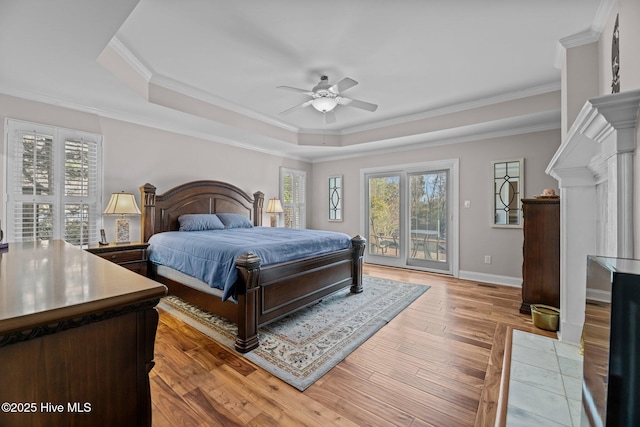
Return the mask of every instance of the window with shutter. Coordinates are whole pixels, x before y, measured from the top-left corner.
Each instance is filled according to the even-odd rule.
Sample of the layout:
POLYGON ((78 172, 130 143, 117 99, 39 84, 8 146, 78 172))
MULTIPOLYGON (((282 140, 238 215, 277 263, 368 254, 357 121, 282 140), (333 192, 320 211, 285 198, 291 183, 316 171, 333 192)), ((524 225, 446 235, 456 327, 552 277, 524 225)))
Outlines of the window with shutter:
POLYGON ((100 225, 102 136, 94 134, 7 119, 7 134, 7 218, 6 235, 8 241, 25 241, 63 239, 75 245, 84 245, 97 242, 100 225))
POLYGON ((281 199, 283 206, 285 227, 292 228, 306 228, 306 172, 301 170, 297 170, 285 168, 280 168, 280 183, 281 199))

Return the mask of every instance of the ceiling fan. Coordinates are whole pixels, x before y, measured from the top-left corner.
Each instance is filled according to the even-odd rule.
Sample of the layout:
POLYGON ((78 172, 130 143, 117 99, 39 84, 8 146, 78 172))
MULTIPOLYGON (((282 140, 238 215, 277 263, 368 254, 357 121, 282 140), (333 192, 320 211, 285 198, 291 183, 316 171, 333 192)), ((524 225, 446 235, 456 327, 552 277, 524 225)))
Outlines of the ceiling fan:
POLYGON ((334 85, 330 84, 326 75, 322 75, 320 81, 311 91, 287 86, 278 86, 278 88, 307 94, 311 99, 286 110, 279 114, 285 114, 297 109, 306 107, 311 105, 318 111, 324 114, 325 123, 331 123, 335 122, 335 117, 334 110, 337 105, 344 105, 362 109, 373 112, 377 109, 377 105, 370 103, 342 96, 342 92, 358 84, 358 82, 350 78, 344 78, 334 85))

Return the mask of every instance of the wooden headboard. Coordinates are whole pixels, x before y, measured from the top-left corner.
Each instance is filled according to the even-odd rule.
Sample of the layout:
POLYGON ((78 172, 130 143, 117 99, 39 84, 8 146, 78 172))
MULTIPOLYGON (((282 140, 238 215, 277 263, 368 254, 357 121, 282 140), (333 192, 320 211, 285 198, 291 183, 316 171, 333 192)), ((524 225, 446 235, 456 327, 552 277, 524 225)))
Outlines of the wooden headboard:
POLYGON ((177 186, 160 195, 156 195, 156 187, 148 183, 140 187, 142 198, 142 238, 145 243, 154 234, 166 231, 174 231, 179 229, 178 217, 183 214, 239 213, 248 216, 255 226, 262 226, 262 212, 264 200, 264 194, 260 192, 253 193, 253 198, 243 191, 233 185, 218 181, 202 180, 187 183, 177 186))

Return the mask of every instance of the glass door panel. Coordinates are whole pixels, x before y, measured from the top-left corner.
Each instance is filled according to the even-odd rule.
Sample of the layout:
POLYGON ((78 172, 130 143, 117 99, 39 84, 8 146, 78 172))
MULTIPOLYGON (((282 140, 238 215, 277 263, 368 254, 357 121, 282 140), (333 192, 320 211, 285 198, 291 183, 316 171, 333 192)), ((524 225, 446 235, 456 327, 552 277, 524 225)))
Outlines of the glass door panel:
POLYGON ((375 257, 389 257, 396 258, 400 257, 403 240, 400 231, 400 175, 379 176, 367 176, 368 198, 368 255, 375 257))
POLYGON ((448 274, 452 273, 451 251, 456 242, 449 242, 450 222, 452 215, 450 184, 451 168, 443 169, 442 166, 430 168, 427 166, 407 171, 372 172, 364 175, 365 213, 367 246, 365 258, 366 262, 396 267, 413 267, 448 274))
POLYGON ((448 206, 448 170, 409 174, 409 226, 407 231, 409 240, 408 264, 438 270, 449 270, 449 263, 447 235, 449 211, 448 206))

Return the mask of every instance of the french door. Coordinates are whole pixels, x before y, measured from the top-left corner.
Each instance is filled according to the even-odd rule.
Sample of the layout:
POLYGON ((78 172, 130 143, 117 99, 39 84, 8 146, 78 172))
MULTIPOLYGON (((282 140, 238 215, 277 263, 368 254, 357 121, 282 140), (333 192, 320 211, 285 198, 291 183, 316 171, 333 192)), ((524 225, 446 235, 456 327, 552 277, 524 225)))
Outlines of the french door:
POLYGON ((452 198, 451 169, 438 163, 434 165, 425 164, 418 168, 393 171, 371 171, 364 174, 365 213, 366 223, 365 233, 368 240, 366 262, 399 267, 409 267, 451 274, 452 237, 452 198))

